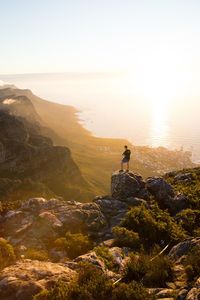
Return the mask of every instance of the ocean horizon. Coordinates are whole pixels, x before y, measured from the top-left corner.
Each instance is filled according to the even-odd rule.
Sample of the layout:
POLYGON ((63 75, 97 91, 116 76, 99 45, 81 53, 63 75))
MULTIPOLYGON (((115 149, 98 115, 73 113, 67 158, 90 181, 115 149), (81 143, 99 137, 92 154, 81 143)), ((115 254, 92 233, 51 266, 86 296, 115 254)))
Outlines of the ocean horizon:
POLYGON ((26 88, 32 90, 33 93, 40 97, 50 101, 73 106, 80 111, 77 114, 80 123, 94 135, 99 137, 120 138, 128 139, 132 143, 136 145, 144 145, 152 147, 165 147, 171 149, 181 149, 191 151, 193 161, 200 162, 200 120, 198 114, 198 106, 199 98, 196 94, 190 97, 190 106, 186 105, 186 96, 174 98, 167 100, 164 94, 157 95, 158 101, 146 101, 144 95, 139 94, 129 78, 123 73, 105 73, 60 73, 0 75, 0 80, 6 83, 14 84, 17 88, 26 88))

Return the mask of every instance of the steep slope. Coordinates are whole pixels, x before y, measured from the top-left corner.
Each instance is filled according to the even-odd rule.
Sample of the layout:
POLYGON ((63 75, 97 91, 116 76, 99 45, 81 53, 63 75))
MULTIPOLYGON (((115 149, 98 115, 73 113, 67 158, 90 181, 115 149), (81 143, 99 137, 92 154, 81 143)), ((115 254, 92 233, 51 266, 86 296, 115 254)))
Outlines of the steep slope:
MULTIPOLYGON (((70 106, 53 103, 42 99, 34 95, 30 90, 12 89, 8 88, 0 91, 0 97, 10 97, 15 95, 15 97, 24 96, 28 98, 33 104, 37 113, 43 122, 43 125, 49 128, 53 131, 46 133, 58 145, 66 146, 70 148, 72 152, 72 156, 79 167, 84 177, 90 184, 95 194, 104 194, 109 192, 109 183, 110 173, 118 168, 121 157, 121 152, 124 144, 128 144, 132 149, 133 154, 132 159, 132 168, 146 177, 152 175, 158 175, 169 171, 186 167, 194 167, 190 159, 190 153, 179 151, 170 151, 164 148, 159 148, 155 149, 147 147, 140 147, 131 145, 128 141, 120 139, 97 138, 93 136, 81 126, 76 115, 77 110, 70 106), (54 131, 57 134, 52 135, 54 131)), ((102 124, 103 122, 103 115, 102 117, 102 124)))
POLYGON ((71 157, 70 151, 67 147, 54 146, 50 138, 45 137, 41 134, 40 125, 28 122, 26 119, 17 117, 4 111, 0 110, 0 184, 1 188, 0 195, 0 199, 8 205, 9 202, 27 197, 27 193, 31 196, 35 196, 41 193, 50 196, 56 195, 61 196, 68 200, 75 199, 85 200, 85 198, 92 195, 86 182, 83 178, 79 169, 71 157))

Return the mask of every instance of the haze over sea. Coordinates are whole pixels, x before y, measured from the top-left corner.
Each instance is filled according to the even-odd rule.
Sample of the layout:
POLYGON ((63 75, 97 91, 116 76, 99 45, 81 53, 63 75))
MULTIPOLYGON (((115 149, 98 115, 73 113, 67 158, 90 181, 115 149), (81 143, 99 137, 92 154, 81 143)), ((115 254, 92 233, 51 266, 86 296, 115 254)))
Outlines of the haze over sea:
POLYGON ((79 117, 82 124, 96 136, 107 137, 126 138, 134 144, 141 145, 148 145, 154 147, 163 146, 172 149, 182 149, 192 151, 194 161, 200 161, 200 132, 199 103, 200 95, 188 95, 188 91, 182 85, 182 92, 177 95, 162 89, 159 81, 156 94, 152 88, 151 79, 149 82, 149 89, 146 84, 143 91, 142 78, 136 78, 134 74, 122 73, 74 73, 40 74, 10 75, 0 75, 1 80, 14 84, 18 87, 31 89, 35 94, 50 101, 74 106, 80 110, 79 117))

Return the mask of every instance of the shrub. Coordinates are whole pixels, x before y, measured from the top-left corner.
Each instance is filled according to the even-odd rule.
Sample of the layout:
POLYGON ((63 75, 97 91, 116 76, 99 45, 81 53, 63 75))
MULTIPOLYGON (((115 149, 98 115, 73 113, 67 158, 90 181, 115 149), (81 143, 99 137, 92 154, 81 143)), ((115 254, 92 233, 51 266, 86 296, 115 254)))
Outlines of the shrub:
POLYGON ((111 299, 112 293, 112 283, 110 279, 99 269, 92 265, 84 263, 80 265, 80 269, 78 272, 78 276, 77 280, 72 282, 71 284, 67 284, 63 282, 59 282, 56 286, 49 291, 42 292, 35 296, 33 300, 86 300, 84 299, 91 300, 95 299, 102 300, 111 299))
POLYGON ((116 266, 113 255, 110 253, 108 247, 104 246, 98 246, 94 248, 94 250, 99 257, 102 258, 105 264, 105 265, 107 268, 112 270, 115 269, 116 266))
POLYGON ((0 239, 0 270, 9 265, 13 263, 14 263, 15 259, 16 259, 15 254, 13 248, 5 239, 1 238, 0 239))
POLYGON ((145 286, 152 287, 166 287, 166 282, 169 282, 173 280, 173 274, 172 263, 167 256, 162 255, 157 257, 152 261, 150 261, 149 266, 149 268, 146 274, 143 282, 145 286))
POLYGON ((124 220, 122 221, 121 225, 126 228, 135 232, 139 235, 140 239, 144 246, 148 248, 156 244, 160 244, 161 240, 167 243, 170 241, 179 241, 185 238, 185 234, 181 226, 177 224, 174 220, 169 214, 168 212, 159 209, 157 205, 154 205, 151 210, 147 209, 146 207, 142 206, 132 208, 126 215, 124 220))
POLYGON ((151 300, 155 299, 154 296, 150 295, 147 291, 142 284, 139 284, 135 282, 132 282, 128 284, 123 283, 121 284, 113 290, 113 293, 112 300, 144 300, 146 299, 151 300))
POLYGON ((127 264, 125 268, 125 271, 124 278, 126 282, 130 282, 133 280, 138 282, 142 282, 145 286, 150 287, 166 287, 166 282, 167 282, 173 279, 172 263, 171 262, 167 256, 161 255, 152 260, 150 256, 143 254, 139 255, 131 254, 130 259, 127 264))
POLYGON ((179 192, 187 196, 189 200, 189 202, 190 208, 195 209, 200 209, 200 200, 199 202, 200 196, 200 168, 196 168, 192 169, 185 170, 183 171, 187 172, 191 173, 193 178, 192 182, 185 183, 183 182, 174 182, 174 176, 178 174, 179 172, 176 173, 172 176, 167 175, 167 181, 172 184, 174 189, 179 192))
POLYGON ((199 229, 200 227, 200 210, 185 209, 178 214, 176 216, 177 221, 190 235, 194 235, 195 231, 199 229))
POLYGON ((155 299, 154 296, 150 295, 143 285, 134 281, 130 283, 119 283, 115 287, 112 282, 101 270, 90 264, 86 263, 81 263, 78 272, 78 277, 74 281, 69 284, 61 281, 57 283, 55 287, 48 291, 43 291, 34 297, 34 300, 94 300, 144 300, 146 299, 151 300, 155 299))
POLYGON ((149 258, 145 255, 144 254, 138 255, 134 254, 130 254, 129 259, 125 267, 124 279, 126 282, 137 281, 141 281, 147 272, 149 268, 149 258))
POLYGON ((194 247, 187 256, 184 262, 184 265, 187 276, 189 280, 194 280, 198 275, 199 277, 200 271, 200 248, 198 247, 194 247))
POLYGON ((44 250, 40 250, 31 248, 29 249, 27 249, 24 255, 26 256, 24 257, 32 260, 47 261, 49 259, 48 254, 48 252, 44 250))
POLYGON ((140 242, 138 233, 132 232, 134 231, 129 230, 124 227, 120 227, 116 226, 118 227, 113 228, 113 232, 115 236, 115 244, 120 247, 129 247, 135 250, 137 250, 141 247, 141 243, 140 242))
POLYGON ((84 235, 80 233, 72 234, 69 232, 67 232, 65 236, 65 237, 57 239, 54 243, 56 248, 60 250, 64 250, 66 251, 69 258, 72 259, 76 258, 78 256, 86 253, 87 252, 92 249, 92 243, 87 236, 84 235))

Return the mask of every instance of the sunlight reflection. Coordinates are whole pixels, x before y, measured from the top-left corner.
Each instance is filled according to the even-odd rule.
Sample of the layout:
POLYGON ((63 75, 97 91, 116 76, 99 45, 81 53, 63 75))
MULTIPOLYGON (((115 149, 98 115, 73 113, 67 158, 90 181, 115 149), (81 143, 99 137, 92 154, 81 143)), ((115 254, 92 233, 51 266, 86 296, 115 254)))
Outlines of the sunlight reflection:
POLYGON ((169 142, 169 129, 168 124, 167 107, 166 102, 162 101, 158 102, 157 100, 154 104, 152 112, 152 120, 150 132, 150 142, 151 146, 155 147, 162 146, 167 146, 167 145, 169 142))

